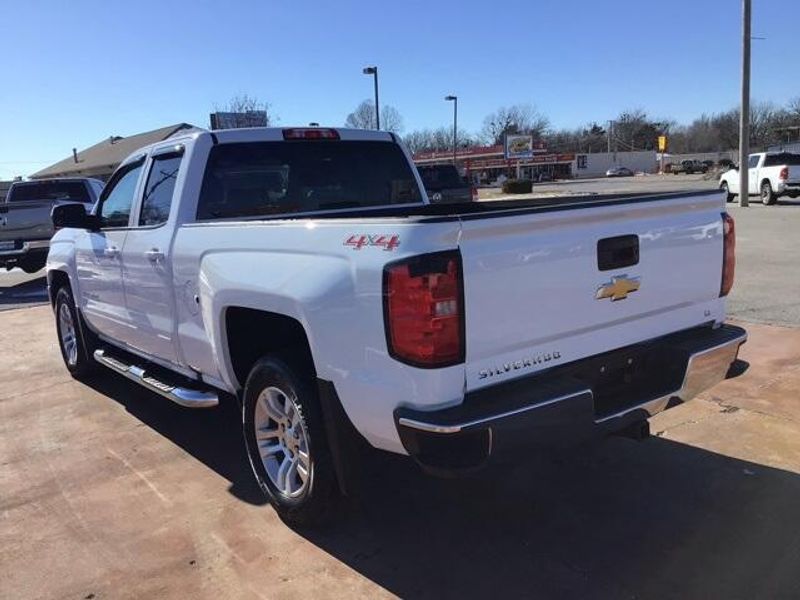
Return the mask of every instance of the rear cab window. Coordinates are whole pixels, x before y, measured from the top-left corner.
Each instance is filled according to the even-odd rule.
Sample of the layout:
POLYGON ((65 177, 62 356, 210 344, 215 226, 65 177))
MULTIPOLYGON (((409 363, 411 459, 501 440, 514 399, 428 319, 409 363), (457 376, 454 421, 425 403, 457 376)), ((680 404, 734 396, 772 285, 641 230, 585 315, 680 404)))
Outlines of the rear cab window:
POLYGON ((38 182, 24 183, 13 185, 6 202, 43 201, 52 201, 56 200, 73 201, 88 203, 93 201, 84 183, 80 181, 57 181, 51 182, 44 181, 38 182))
POLYGON ((785 152, 784 153, 772 154, 766 155, 765 159, 764 166, 781 166, 785 165, 790 166, 800 166, 800 154, 796 154, 785 152))
POLYGON ((198 205, 197 220, 203 220, 308 213, 420 203, 422 199, 412 168, 398 144, 379 141, 334 141, 299 140, 293 141, 230 143, 213 146, 209 156, 198 205))

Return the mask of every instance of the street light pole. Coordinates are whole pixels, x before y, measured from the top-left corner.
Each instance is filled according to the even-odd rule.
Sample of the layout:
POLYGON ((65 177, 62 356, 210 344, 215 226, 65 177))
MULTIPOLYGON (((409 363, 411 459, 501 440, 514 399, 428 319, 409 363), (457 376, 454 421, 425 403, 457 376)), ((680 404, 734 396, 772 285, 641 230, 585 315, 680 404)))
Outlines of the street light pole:
POLYGON ((362 72, 366 75, 373 75, 374 79, 375 112, 375 117, 376 129, 380 130, 379 104, 378 87, 378 70, 377 66, 370 66, 363 68, 362 72))
POLYGON ((743 0, 742 53, 740 125, 739 134, 740 139, 739 158, 739 207, 749 207, 749 174, 748 170, 749 154, 749 141, 750 81, 751 30, 751 0, 743 0))
POLYGON ((451 101, 454 103, 453 124, 453 164, 456 165, 457 151, 457 104, 458 98, 454 95, 449 95, 445 97, 445 101, 451 101))

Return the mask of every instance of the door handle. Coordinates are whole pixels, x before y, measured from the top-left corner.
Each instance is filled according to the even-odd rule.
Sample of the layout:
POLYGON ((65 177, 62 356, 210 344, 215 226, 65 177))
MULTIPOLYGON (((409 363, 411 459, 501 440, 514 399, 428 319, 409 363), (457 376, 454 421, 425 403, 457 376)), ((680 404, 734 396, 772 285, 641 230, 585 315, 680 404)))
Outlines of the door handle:
POLYGON ((144 253, 148 260, 154 263, 158 263, 164 259, 164 253, 156 248, 152 248, 144 253))
POLYGON ((110 246, 105 248, 104 249, 104 255, 107 257, 112 258, 116 258, 119 254, 119 248, 115 246, 110 246))

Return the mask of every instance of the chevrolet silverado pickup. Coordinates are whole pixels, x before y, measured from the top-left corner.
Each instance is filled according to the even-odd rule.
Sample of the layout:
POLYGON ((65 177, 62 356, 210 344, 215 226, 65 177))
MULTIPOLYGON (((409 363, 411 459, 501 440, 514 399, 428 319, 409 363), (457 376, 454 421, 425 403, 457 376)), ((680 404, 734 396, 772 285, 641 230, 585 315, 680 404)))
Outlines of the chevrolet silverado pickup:
POLYGON ((9 270, 14 267, 19 267, 30 273, 36 272, 45 266, 50 239, 54 232, 51 216, 53 206, 71 202, 79 202, 90 208, 97 199, 103 187, 103 183, 99 180, 87 178, 61 178, 57 179, 16 182, 12 184, 4 201, 0 202, 0 268, 4 267, 9 270))
POLYGON ((52 215, 58 230, 50 246, 47 277, 61 352, 68 371, 82 379, 103 366, 182 406, 203 409, 235 395, 240 401, 244 443, 256 481, 285 521, 304 524, 322 518, 341 495, 351 494, 355 460, 365 445, 411 457, 433 473, 458 473, 477 468, 499 455, 592 438, 632 428, 646 429, 649 416, 689 399, 725 378, 747 333, 725 322, 725 301, 734 277, 734 225, 720 192, 578 197, 484 203, 432 204, 406 150, 391 132, 317 128, 245 129, 195 133, 143 148, 124 161, 109 181, 91 214, 81 205, 57 206, 52 215))
MULTIPOLYGON (((749 155, 748 166, 748 179, 749 195, 759 195, 763 204, 768 205, 774 205, 779 197, 786 196, 793 198, 800 196, 800 155, 786 152, 776 152, 772 153, 758 153, 749 155)), ((720 179, 720 188, 726 195, 728 202, 733 201, 734 197, 739 194, 740 183, 738 167, 724 172, 720 179)))

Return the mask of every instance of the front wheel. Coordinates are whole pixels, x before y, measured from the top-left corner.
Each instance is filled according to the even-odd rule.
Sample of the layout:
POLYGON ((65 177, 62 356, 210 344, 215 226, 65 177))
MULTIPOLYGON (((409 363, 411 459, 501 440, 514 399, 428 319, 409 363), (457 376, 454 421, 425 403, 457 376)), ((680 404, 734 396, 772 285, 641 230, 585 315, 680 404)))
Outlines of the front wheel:
POLYGON ((245 442, 249 460, 257 482, 281 518, 290 525, 310 525, 324 520, 329 516, 337 498, 337 486, 317 393, 308 376, 302 376, 301 372, 276 355, 268 355, 257 361, 248 376, 243 399, 243 421, 245 442))
POLYGON ((63 286, 56 292, 55 307, 56 325, 60 349, 65 366, 74 378, 83 378, 95 371, 96 364, 91 354, 94 350, 94 346, 87 346, 87 342, 91 344, 91 337, 88 333, 84 336, 80 326, 79 318, 71 292, 67 286, 63 286))
POLYGON ((764 205, 773 205, 777 202, 777 197, 774 193, 772 189, 771 185, 769 181, 764 181, 761 186, 761 200, 764 205))
POLYGON ((726 182, 722 182, 720 186, 720 190, 723 191, 726 195, 726 202, 732 202, 734 198, 734 194, 730 193, 728 183, 726 182))

